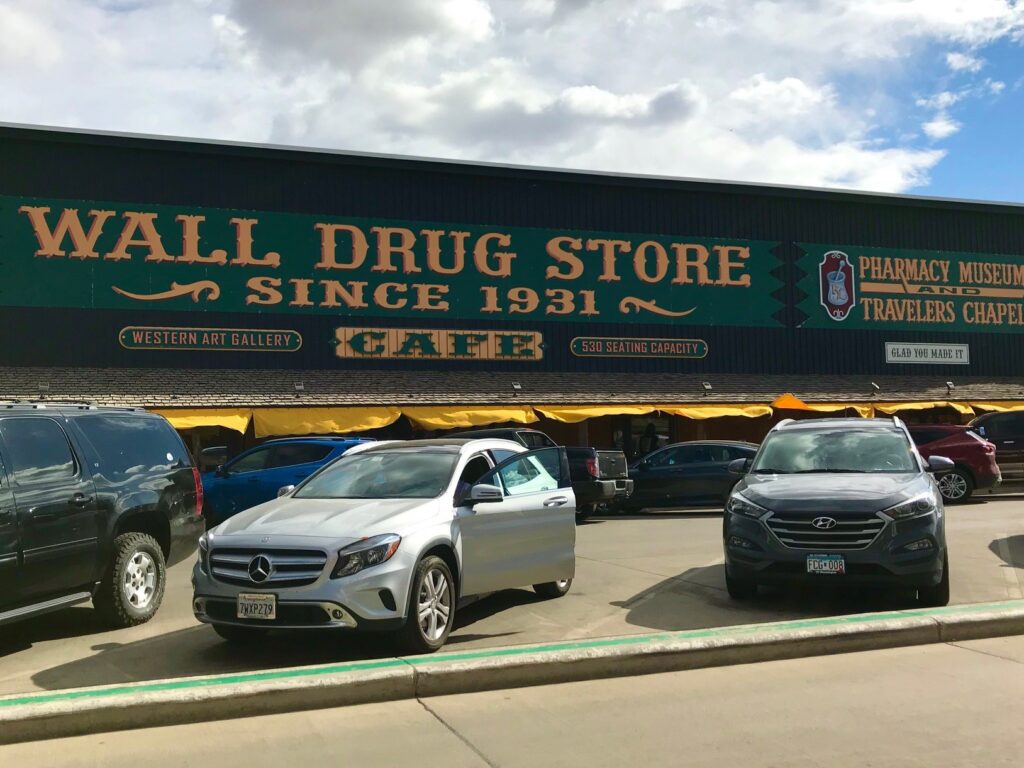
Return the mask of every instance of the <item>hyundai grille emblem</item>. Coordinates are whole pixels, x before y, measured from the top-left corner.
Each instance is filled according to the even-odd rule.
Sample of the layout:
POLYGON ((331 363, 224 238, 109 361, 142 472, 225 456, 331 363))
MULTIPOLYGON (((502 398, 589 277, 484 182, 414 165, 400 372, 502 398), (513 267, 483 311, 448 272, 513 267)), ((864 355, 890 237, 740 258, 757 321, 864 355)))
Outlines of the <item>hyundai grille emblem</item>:
POLYGON ((256 583, 261 583, 267 580, 270 576, 272 572, 272 564, 269 558, 265 555, 260 554, 253 558, 250 562, 247 569, 250 580, 256 583))
POLYGON ((823 530, 828 530, 833 528, 837 525, 837 521, 835 519, 828 517, 819 517, 812 520, 812 525, 816 528, 823 530))

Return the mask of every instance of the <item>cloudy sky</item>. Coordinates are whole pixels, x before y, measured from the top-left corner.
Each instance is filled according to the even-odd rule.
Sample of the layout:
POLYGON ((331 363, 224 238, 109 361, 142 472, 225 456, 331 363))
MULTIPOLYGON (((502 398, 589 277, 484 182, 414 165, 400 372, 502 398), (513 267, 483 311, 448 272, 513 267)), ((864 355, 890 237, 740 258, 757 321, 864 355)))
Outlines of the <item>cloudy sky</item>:
POLYGON ((1024 0, 302 0, 0 0, 0 121, 287 144, 564 167, 1024 201, 1024 146, 1024 0))

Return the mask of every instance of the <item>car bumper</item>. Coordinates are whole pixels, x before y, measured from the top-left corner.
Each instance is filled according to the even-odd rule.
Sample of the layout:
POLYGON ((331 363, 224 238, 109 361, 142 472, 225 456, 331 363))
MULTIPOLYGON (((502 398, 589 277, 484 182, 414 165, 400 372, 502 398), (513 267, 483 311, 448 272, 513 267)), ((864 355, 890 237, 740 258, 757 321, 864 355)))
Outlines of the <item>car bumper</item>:
POLYGON ((402 564, 389 562, 354 575, 336 579, 329 578, 329 567, 314 583, 302 586, 266 588, 226 582, 208 575, 197 562, 193 570, 193 614, 202 623, 257 627, 272 629, 305 629, 328 628, 375 631, 397 628, 404 624, 411 576, 411 571, 402 564), (237 599, 239 594, 272 594, 276 596, 276 620, 237 618, 237 599))
POLYGON ((932 516, 897 522, 889 520, 870 545, 862 549, 822 548, 817 549, 789 547, 781 543, 764 522, 766 518, 754 519, 727 513, 725 529, 725 564, 730 577, 739 580, 766 584, 813 583, 825 585, 843 583, 902 586, 919 588, 934 586, 942 580, 945 551, 944 523, 941 517, 932 516), (844 557, 846 569, 845 575, 807 573, 807 557, 812 554, 838 554, 844 557), (925 550, 905 550, 907 545, 920 540, 928 540, 932 548, 925 550), (736 539, 746 543, 740 546, 736 539))
POLYGON ((599 480, 575 482, 572 487, 578 506, 589 504, 608 502, 617 499, 624 499, 632 495, 634 482, 629 479, 617 479, 613 480, 599 480))

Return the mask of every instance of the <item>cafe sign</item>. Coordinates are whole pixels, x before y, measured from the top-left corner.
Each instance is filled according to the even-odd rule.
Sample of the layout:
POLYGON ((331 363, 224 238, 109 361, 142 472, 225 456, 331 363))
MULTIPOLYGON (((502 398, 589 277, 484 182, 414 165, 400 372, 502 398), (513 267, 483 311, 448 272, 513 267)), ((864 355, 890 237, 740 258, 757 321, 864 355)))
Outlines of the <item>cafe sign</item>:
POLYGON ((452 329, 353 328, 341 327, 336 330, 336 355, 344 359, 384 359, 487 360, 540 361, 543 357, 543 336, 536 332, 506 331, 475 331, 452 329))
POLYGON ((586 231, 356 217, 0 196, 0 240, 4 245, 4 280, 0 290, 0 305, 198 312, 302 314, 374 318, 442 318, 446 320, 531 321, 755 326, 778 327, 780 280, 771 274, 780 265, 769 242, 657 233, 586 231))

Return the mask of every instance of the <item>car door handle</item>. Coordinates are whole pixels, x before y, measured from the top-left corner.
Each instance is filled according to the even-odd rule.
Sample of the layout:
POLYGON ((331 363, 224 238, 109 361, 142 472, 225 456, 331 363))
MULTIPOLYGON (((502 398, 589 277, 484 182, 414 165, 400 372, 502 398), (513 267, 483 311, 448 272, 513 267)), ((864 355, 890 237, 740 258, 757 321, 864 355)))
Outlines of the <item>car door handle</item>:
POLYGON ((569 499, 565 496, 558 496, 554 497, 547 498, 543 503, 543 507, 553 507, 562 506, 568 503, 569 499))
POLYGON ((78 493, 71 498, 70 503, 74 506, 83 507, 88 505, 93 501, 93 497, 78 493))

